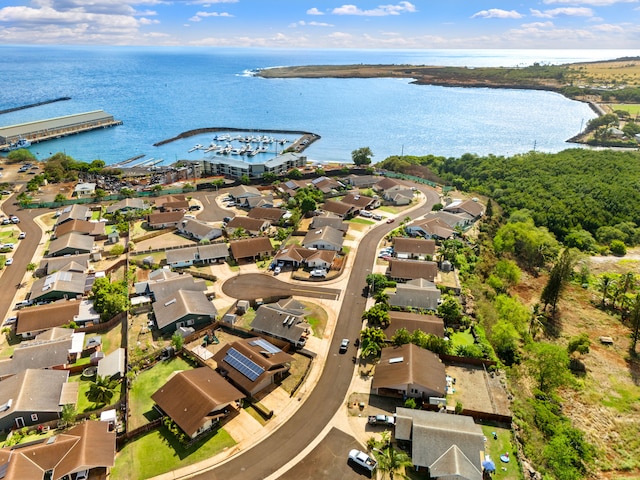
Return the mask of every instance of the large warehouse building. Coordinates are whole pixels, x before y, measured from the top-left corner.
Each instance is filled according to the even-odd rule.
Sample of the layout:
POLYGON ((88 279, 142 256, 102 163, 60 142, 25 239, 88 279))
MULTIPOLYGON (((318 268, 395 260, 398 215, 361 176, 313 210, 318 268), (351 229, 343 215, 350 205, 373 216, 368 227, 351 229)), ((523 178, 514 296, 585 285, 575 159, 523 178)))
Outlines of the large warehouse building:
POLYGON ((54 138, 75 134, 100 128, 105 128, 122 124, 121 120, 115 120, 113 116, 101 110, 94 111, 14 125, 4 127, 0 127, 0 149, 23 138, 33 143, 36 143, 54 138))

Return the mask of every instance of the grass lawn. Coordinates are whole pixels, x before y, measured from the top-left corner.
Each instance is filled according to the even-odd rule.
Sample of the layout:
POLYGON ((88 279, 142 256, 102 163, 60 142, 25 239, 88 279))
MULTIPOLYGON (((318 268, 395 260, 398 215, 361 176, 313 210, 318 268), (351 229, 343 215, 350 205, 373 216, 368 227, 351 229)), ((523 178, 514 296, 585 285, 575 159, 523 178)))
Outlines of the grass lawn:
MULTIPOLYGON (((69 376, 69 381, 74 382, 78 382, 79 384, 78 402, 76 406, 78 414, 92 411, 101 408, 105 405, 95 403, 88 400, 86 394, 89 390, 91 384, 95 378, 90 379, 86 379, 81 374, 77 374, 69 376)), ((112 404, 116 403, 121 398, 123 386, 121 383, 113 396, 111 403, 112 404)))
POLYGON ((466 346, 474 344, 474 339, 469 330, 466 330, 462 332, 455 332, 452 336, 451 341, 452 339, 452 344, 454 348, 459 345, 466 346))
POLYGON ((391 206, 381 206, 377 209, 380 210, 380 211, 392 214, 396 214, 400 212, 401 211, 399 208, 391 206))
POLYGON ((130 393, 130 406, 131 416, 129 420, 128 429, 134 429, 140 427, 156 417, 157 413, 153 408, 154 403, 150 396, 164 384, 173 372, 193 369, 191 365, 179 357, 175 357, 170 360, 159 362, 151 368, 138 374, 133 383, 130 393))
POLYGON ((512 442, 512 432, 508 429, 500 428, 489 425, 481 425, 483 433, 487 439, 485 454, 489 454, 494 462, 496 467, 496 471, 492 477, 494 480, 521 480, 523 477, 516 456, 516 450, 512 442), (508 452, 511 460, 509 463, 505 463, 500 460, 500 456, 508 452), (493 431, 496 433, 497 439, 494 439, 493 431))
POLYGON ((349 223, 353 223, 365 225, 372 225, 377 223, 374 221, 369 220, 362 218, 356 217, 349 220, 349 223))
POLYGON ((92 211, 91 217, 91 221, 92 220, 96 221, 100 219, 101 215, 101 212, 99 211, 92 211))
POLYGON ((206 438, 187 449, 174 438, 174 436, 163 426, 127 444, 117 455, 115 465, 111 470, 110 478, 115 480, 128 479, 145 479, 205 460, 235 445, 233 438, 223 429, 218 430, 214 435, 206 438))
POLYGON ((159 251, 161 252, 156 252, 145 254, 138 254, 134 256, 133 257, 134 260, 138 261, 142 261, 146 258, 150 256, 153 258, 153 262, 156 264, 160 264, 161 260, 163 260, 167 257, 164 251, 159 251))
POLYGON ((0 230, 0 237, 3 241, 7 241, 12 238, 17 238, 17 232, 11 228, 12 229, 4 230, 0 230))
POLYGON ((286 378, 282 381, 281 386, 284 390, 290 394, 294 393, 294 389, 298 386, 301 379, 306 373, 310 367, 311 363, 311 359, 298 353, 293 353, 294 360, 291 364, 291 367, 286 378))
POLYGON ((621 110, 626 111, 630 113, 630 115, 635 116, 640 114, 640 104, 611 104, 610 107, 614 110, 621 110))

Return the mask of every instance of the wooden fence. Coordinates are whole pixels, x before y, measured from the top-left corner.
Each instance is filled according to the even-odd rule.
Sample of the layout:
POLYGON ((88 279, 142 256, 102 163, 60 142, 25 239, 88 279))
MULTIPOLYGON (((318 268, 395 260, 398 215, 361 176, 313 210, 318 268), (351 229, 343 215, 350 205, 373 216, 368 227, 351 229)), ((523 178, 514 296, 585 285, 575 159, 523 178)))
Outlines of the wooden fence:
POLYGON ((127 317, 127 312, 121 312, 115 316, 110 320, 106 322, 96 324, 84 327, 80 327, 73 330, 76 332, 93 333, 104 332, 109 330, 118 324, 127 317))

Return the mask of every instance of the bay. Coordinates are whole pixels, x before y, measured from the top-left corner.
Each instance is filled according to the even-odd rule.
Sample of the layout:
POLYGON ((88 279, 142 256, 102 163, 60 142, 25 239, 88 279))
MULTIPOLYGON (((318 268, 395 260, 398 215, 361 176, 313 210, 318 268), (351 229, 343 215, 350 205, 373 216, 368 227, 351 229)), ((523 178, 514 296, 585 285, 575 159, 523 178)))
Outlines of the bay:
POLYGON ((187 152, 195 143, 209 144, 211 135, 193 137, 156 148, 153 144, 187 130, 209 127, 310 131, 322 137, 304 152, 309 159, 319 162, 349 162, 353 149, 370 146, 376 162, 394 154, 459 156, 465 153, 508 155, 536 150, 553 152, 574 146, 565 142, 596 116, 586 104, 572 101, 552 92, 474 88, 451 88, 410 84, 410 79, 262 79, 251 74, 255 69, 292 65, 343 64, 394 64, 480 66, 521 66, 535 63, 565 63, 638 55, 639 52, 600 50, 284 50, 264 49, 0 46, 0 67, 3 74, 0 110, 69 95, 70 100, 0 115, 2 126, 102 109, 123 121, 123 125, 34 145, 31 150, 40 160, 60 151, 85 162, 100 158, 109 164, 140 155, 171 161, 203 158, 202 151, 187 152))

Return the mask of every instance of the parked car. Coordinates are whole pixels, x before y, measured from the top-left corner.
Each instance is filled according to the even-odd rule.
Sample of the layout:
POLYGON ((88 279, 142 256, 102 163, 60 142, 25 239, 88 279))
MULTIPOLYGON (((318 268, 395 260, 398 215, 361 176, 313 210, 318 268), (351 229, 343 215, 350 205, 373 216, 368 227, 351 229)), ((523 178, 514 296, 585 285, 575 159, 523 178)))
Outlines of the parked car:
POLYGON ((361 451, 356 449, 352 449, 349 453, 349 459, 359 466, 364 468, 371 472, 374 471, 377 466, 377 462, 372 457, 361 451))
POLYGON ((18 239, 22 239, 26 238, 26 232, 20 232, 20 235, 19 233, 18 239))
POLYGON ((13 316, 8 318, 4 321, 3 325, 10 325, 16 323, 17 319, 17 316, 13 316))
POLYGON ((20 222, 19 218, 16 216, 11 216, 10 218, 11 222, 16 224, 20 222))
POLYGON ((387 219, 386 223, 388 224, 393 223, 395 219, 394 218, 390 218, 388 219, 387 219))
POLYGON ((372 217, 372 216, 371 212, 365 210, 361 210, 359 214, 360 216, 368 218, 372 217))
POLYGON ((347 351, 349 343, 349 340, 345 338, 346 339, 342 339, 339 350, 341 352, 339 353, 344 353, 347 351))
POLYGON ((13 261, 13 258, 8 258, 7 260, 6 258, 5 265, 7 266, 12 265, 13 261))
POLYGON ((310 274, 311 277, 322 278, 326 277, 327 272, 323 269, 315 269, 311 271, 310 274))
POLYGON ((281 273, 282 268, 280 266, 276 266, 274 269, 274 275, 279 275, 277 274, 281 273))
POLYGON ((192 211, 198 211, 202 208, 198 205, 193 205, 189 207, 189 210, 192 211))
POLYGON ((6 218, 2 220, 2 224, 5 225, 12 223, 10 222, 12 221, 8 218, 6 218))
POLYGON ((377 214, 373 214, 372 217, 373 219, 378 221, 381 220, 382 220, 382 216, 377 214))
POLYGON ((15 245, 14 243, 7 243, 3 245, 3 248, 7 248, 14 249, 15 245))

